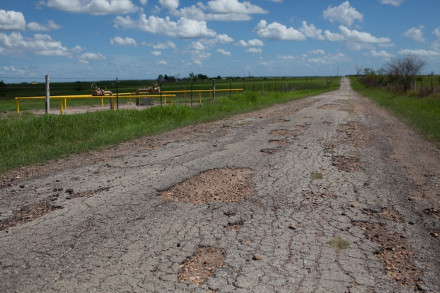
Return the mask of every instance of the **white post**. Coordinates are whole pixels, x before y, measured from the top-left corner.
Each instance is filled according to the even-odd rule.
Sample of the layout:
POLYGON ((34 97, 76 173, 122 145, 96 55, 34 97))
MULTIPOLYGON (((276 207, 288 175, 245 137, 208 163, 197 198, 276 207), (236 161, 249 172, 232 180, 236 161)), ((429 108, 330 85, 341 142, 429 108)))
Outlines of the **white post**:
POLYGON ((48 114, 49 114, 50 110, 50 88, 49 84, 50 84, 49 80, 49 76, 47 75, 45 76, 46 86, 46 104, 45 113, 48 114))

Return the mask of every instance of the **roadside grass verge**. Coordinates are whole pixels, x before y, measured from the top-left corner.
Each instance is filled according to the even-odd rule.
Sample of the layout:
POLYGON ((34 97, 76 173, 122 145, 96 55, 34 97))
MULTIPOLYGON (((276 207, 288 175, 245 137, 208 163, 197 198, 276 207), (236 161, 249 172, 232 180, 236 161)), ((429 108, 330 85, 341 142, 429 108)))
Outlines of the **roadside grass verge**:
POLYGON ((274 92, 261 95, 255 92, 246 92, 235 95, 220 97, 211 102, 206 102, 200 106, 189 107, 182 105, 155 107, 140 111, 136 110, 103 111, 99 112, 69 115, 44 115, 38 116, 27 113, 23 115, 14 114, 0 120, 0 172, 32 164, 44 163, 56 158, 66 157, 70 154, 84 152, 119 143, 143 136, 154 135, 191 124, 195 124, 217 120, 236 114, 253 111, 281 103, 334 90, 339 88, 339 80, 335 80, 329 88, 325 88, 281 93, 274 92))
POLYGON ((407 124, 430 140, 440 144, 440 99, 435 97, 418 98, 412 95, 403 94, 399 94, 381 89, 367 88, 358 82, 355 77, 351 77, 351 87, 360 94, 374 101, 379 105, 384 108, 392 114, 400 118, 407 124))

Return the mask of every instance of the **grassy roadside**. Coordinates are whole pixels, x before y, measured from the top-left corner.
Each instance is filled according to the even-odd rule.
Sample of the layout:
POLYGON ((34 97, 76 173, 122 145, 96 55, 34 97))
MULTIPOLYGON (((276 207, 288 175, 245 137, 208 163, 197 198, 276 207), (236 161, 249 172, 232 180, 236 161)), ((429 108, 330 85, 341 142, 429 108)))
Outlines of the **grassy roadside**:
POLYGON ((355 77, 351 77, 351 87, 360 94, 374 101, 394 115, 400 118, 410 126, 424 135, 430 140, 440 144, 440 99, 432 97, 420 98, 411 95, 403 94, 396 95, 396 93, 384 90, 365 87, 357 81, 355 77))
POLYGON ((32 164, 44 163, 55 158, 65 157, 72 153, 79 153, 118 143, 143 136, 153 135, 188 125, 217 120, 236 114, 253 111, 277 104, 337 89, 339 85, 339 80, 335 80, 329 88, 325 88, 281 93, 273 92, 262 95, 255 92, 245 92, 241 94, 218 98, 213 102, 208 102, 192 108, 185 106, 177 105, 170 107, 155 107, 140 111, 134 110, 106 111, 62 116, 56 115, 47 115, 37 116, 29 114, 25 115, 15 115, 7 119, 0 119, 0 172, 32 164))

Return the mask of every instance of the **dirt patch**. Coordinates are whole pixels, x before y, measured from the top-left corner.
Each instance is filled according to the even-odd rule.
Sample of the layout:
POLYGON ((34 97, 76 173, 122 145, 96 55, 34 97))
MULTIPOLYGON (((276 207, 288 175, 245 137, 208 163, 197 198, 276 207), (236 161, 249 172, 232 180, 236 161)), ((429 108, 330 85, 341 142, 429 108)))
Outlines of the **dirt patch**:
POLYGON ((430 215, 434 217, 435 219, 440 220, 440 210, 432 208, 426 208, 428 209, 424 209, 424 213, 430 215))
POLYGON ((22 207, 18 210, 13 212, 12 216, 7 218, 0 221, 0 230, 7 230, 8 228, 23 224, 34 220, 54 210, 61 209, 63 208, 60 206, 54 206, 46 202, 40 202, 38 203, 30 204, 22 207))
POLYGON ((420 278, 421 274, 415 265, 413 259, 414 252, 406 242, 406 235, 395 233, 386 229, 383 224, 379 223, 356 222, 355 225, 363 229, 370 240, 380 245, 380 251, 376 252, 377 257, 381 260, 384 265, 387 272, 387 276, 393 279, 398 283, 409 287, 415 289, 420 282, 420 278))
POLYGON ((278 129, 271 131, 271 133, 269 134, 276 136, 281 136, 290 137, 295 136, 299 133, 298 132, 297 130, 279 129, 278 129))
POLYGON ((288 140, 282 139, 283 140, 272 139, 274 140, 269 140, 268 143, 272 145, 284 146, 288 146, 290 144, 286 141, 288 140))
POLYGON ((211 247, 198 247, 194 255, 186 259, 186 261, 182 264, 182 268, 178 275, 179 282, 184 282, 188 280, 199 285, 204 283, 210 278, 214 275, 214 270, 217 268, 221 268, 226 266, 223 262, 225 254, 225 250, 211 247))
POLYGON ((262 149, 259 151, 267 155, 271 155, 275 153, 280 149, 277 148, 264 148, 266 149, 262 149))
POLYGON ((203 172, 176 185, 170 189, 160 192, 161 197, 166 201, 171 201, 175 202, 179 201, 195 203, 216 202, 240 202, 249 199, 255 192, 251 179, 255 171, 248 169, 241 169, 224 168, 220 169, 215 169, 203 172))
POLYGON ((364 214, 376 217, 382 219, 397 223, 399 223, 403 222, 403 217, 393 206, 389 206, 389 207, 384 208, 379 212, 372 210, 368 209, 364 209, 363 212, 364 214))
POLYGON ((105 187, 103 188, 99 188, 95 190, 92 190, 80 192, 75 193, 73 189, 66 189, 66 193, 70 194, 66 197, 66 199, 70 199, 82 197, 91 197, 101 192, 110 190, 110 188, 109 187, 105 187))
POLYGON ((339 171, 350 172, 354 172, 359 171, 361 170, 361 166, 362 164, 358 158, 354 157, 337 156, 333 156, 332 159, 332 165, 337 167, 339 171))
POLYGON ((226 227, 227 230, 232 231, 238 232, 241 227, 244 223, 244 221, 240 220, 239 221, 233 222, 229 222, 226 227))
POLYGON ((336 104, 325 104, 317 108, 320 109, 335 109, 340 107, 340 105, 336 104))

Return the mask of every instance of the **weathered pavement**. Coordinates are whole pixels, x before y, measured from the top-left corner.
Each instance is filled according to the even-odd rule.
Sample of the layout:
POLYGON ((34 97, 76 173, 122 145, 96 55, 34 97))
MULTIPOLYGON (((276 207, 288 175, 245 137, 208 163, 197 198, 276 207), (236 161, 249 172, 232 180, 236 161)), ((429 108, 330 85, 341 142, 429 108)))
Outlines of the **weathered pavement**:
MULTIPOLYGON (((348 79, 343 79, 340 90, 213 123, 209 131, 201 131, 189 139, 176 139, 158 148, 147 148, 103 161, 89 162, 15 182, 0 189, 0 216, 4 221, 23 206, 49 201, 54 210, 32 221, 0 231, 0 292, 398 292, 415 291, 440 292, 440 194, 439 179, 440 153, 433 145, 423 140, 400 122, 351 90, 348 79), (205 202, 165 201, 160 192, 208 170, 221 170, 227 167, 233 170, 254 170, 251 181, 254 190, 253 195, 241 202, 205 202), (210 248, 222 253, 221 263, 208 269, 212 276, 204 282, 195 276, 184 281, 180 277, 185 271, 185 261, 196 254, 199 248, 210 248)), ((208 187, 203 192, 216 193, 208 187)))

